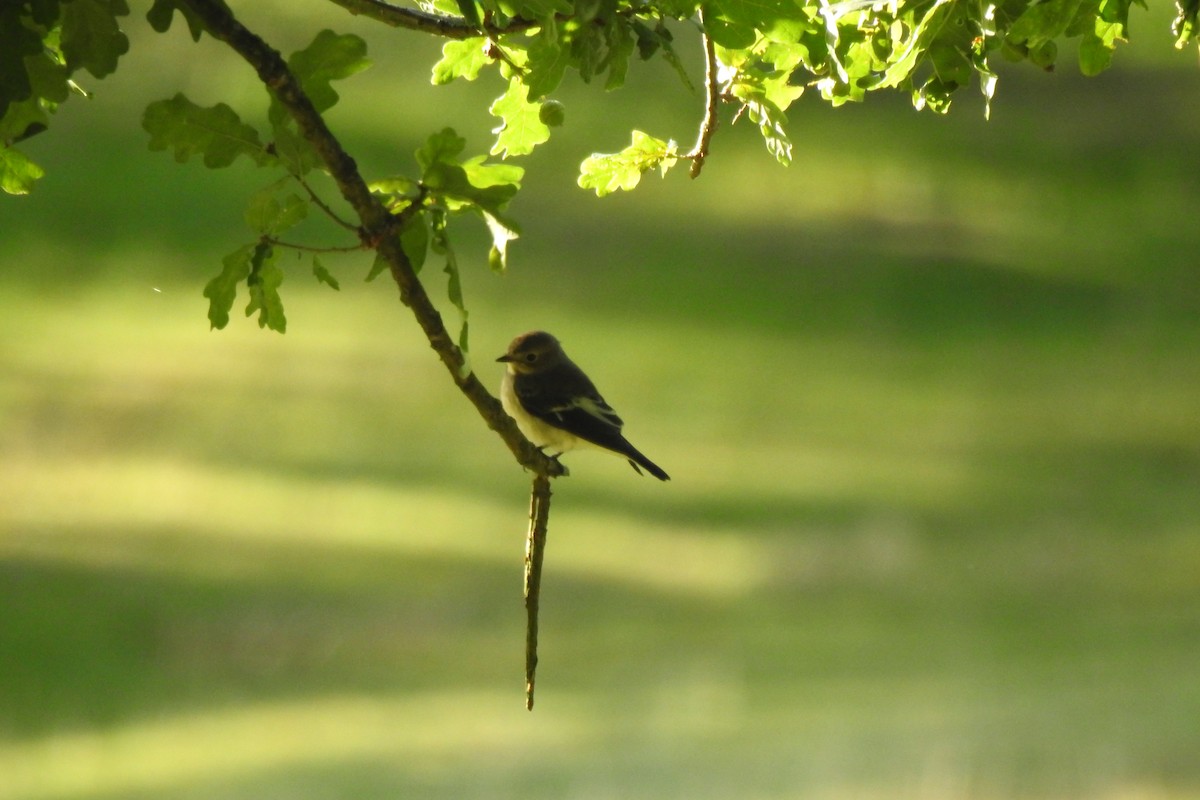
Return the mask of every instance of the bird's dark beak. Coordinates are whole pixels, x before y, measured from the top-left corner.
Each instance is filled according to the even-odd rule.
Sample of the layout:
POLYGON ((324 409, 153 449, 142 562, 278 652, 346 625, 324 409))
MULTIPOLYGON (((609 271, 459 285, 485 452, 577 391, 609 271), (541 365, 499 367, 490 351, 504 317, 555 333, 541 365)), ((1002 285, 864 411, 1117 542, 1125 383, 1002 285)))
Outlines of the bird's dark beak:
POLYGON ((497 357, 496 362, 511 362, 513 359, 507 354, 497 357))

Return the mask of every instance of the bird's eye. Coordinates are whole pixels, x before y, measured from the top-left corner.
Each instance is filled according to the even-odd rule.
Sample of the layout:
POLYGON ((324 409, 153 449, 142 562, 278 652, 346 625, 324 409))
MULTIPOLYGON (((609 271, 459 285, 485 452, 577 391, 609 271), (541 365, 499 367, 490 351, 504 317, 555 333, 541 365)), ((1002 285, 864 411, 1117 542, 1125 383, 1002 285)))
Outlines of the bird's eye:
POLYGON ((538 357, 537 353, 531 352, 526 354, 525 359, 528 363, 532 363, 536 361, 538 357))

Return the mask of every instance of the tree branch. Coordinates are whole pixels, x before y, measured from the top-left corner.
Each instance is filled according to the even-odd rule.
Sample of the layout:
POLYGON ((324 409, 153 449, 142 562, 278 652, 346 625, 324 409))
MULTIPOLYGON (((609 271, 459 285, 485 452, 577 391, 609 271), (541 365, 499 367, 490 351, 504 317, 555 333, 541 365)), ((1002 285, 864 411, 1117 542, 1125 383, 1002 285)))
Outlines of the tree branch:
POLYGON ((548 519, 551 499, 550 478, 543 475, 536 475, 533 480, 531 495, 530 524, 526 546, 524 592, 527 620, 525 659, 526 691, 526 708, 531 711, 534 703, 535 675, 537 663, 538 629, 541 572, 548 530, 548 519))
POLYGON ((563 466, 547 456, 527 440, 470 368, 463 353, 455 344, 402 248, 396 230, 396 220, 369 189, 354 160, 342 147, 306 94, 280 54, 239 22, 222 0, 184 0, 213 37, 227 44, 253 67, 262 81, 294 119, 302 136, 311 143, 343 195, 361 221, 360 238, 366 245, 375 249, 388 266, 399 289, 401 301, 409 307, 429 342, 444 364, 458 388, 476 408, 488 426, 498 433, 520 464, 541 476, 563 475, 563 466))
MULTIPOLYGON (((706 104, 705 115, 701 125, 697 140, 692 150, 685 157, 692 160, 689 172, 691 179, 699 176, 709 152, 710 144, 719 124, 718 106, 720 101, 720 94, 718 78, 718 65, 713 42, 706 32, 701 34, 705 55, 705 76, 706 104)), ((698 13, 702 31, 704 23, 704 13, 702 8, 698 13)))
POLYGON ((537 21, 517 19, 504 26, 498 26, 486 22, 481 26, 475 26, 463 19, 424 12, 394 5, 383 0, 329 0, 355 15, 365 16, 392 27, 403 28, 453 39, 466 39, 485 35, 493 37, 511 33, 518 33, 540 25, 537 21))

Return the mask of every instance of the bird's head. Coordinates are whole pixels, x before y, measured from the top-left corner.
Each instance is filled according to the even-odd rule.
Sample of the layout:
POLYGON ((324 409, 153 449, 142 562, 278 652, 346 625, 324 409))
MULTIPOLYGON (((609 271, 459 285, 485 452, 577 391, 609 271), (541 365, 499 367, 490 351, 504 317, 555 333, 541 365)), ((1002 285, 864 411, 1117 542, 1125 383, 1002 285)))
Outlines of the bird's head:
POLYGON ((565 359, 564 353, 557 339, 550 334, 542 331, 534 331, 520 335, 511 342, 505 354, 495 360, 508 364, 510 371, 516 374, 534 374, 555 367, 565 359))

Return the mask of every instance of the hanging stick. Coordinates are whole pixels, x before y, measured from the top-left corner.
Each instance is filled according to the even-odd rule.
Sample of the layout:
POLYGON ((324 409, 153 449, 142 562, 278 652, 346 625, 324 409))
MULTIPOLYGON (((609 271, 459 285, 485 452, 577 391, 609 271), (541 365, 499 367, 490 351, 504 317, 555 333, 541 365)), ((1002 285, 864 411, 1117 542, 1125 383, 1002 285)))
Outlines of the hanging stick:
POLYGON ((525 657, 526 692, 526 708, 532 710, 534 702, 535 674, 537 664, 538 618, 542 564, 546 542, 551 493, 549 476, 538 474, 533 479, 530 512, 530 523, 526 547, 524 578, 524 594, 527 617, 525 657))

